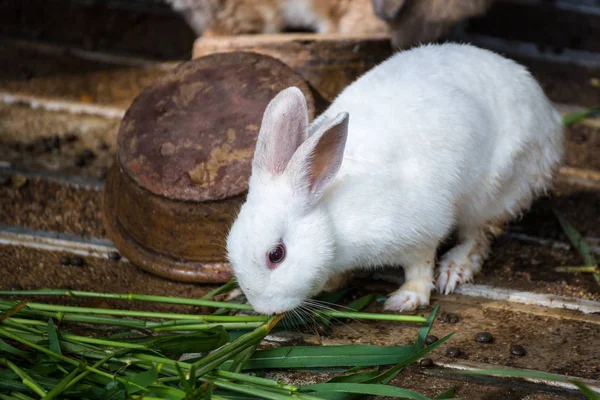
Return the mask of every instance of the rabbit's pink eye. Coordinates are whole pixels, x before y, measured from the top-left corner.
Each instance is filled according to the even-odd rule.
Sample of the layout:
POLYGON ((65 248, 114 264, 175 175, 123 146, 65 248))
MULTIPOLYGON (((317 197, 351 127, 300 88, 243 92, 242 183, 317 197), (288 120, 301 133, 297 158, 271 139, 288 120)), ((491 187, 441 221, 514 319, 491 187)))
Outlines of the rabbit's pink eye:
POLYGON ((268 256, 269 261, 271 265, 270 266, 271 269, 275 268, 277 264, 281 263, 285 258, 285 248, 283 244, 278 244, 269 251, 268 256))

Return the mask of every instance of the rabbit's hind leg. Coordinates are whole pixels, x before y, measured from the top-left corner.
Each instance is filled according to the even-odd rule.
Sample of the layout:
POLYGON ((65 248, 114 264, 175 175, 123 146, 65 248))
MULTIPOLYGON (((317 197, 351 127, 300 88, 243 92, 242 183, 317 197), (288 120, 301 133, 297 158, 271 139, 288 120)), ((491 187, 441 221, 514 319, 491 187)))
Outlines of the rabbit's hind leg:
POLYGON ((500 234, 503 230, 501 224, 485 224, 482 226, 459 226, 459 244, 448 251, 441 259, 439 265, 439 271, 436 283, 437 291, 443 294, 447 294, 452 293, 459 284, 470 282, 473 278, 481 269, 483 263, 489 253, 491 243, 494 237, 500 234))

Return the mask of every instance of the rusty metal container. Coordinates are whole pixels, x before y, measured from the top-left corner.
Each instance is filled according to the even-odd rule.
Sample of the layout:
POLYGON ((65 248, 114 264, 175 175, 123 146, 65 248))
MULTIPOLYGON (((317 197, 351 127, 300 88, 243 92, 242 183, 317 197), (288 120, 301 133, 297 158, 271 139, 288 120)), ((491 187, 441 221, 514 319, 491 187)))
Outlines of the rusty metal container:
POLYGON ((141 92, 128 109, 121 123, 117 141, 117 154, 115 162, 108 174, 103 195, 103 218, 107 233, 121 253, 136 265, 151 273, 177 281, 212 283, 227 281, 231 276, 225 253, 225 237, 236 213, 243 201, 248 185, 254 148, 263 113, 269 101, 281 90, 290 86, 300 87, 307 99, 310 117, 314 118, 314 102, 310 89, 302 77, 280 61, 268 56, 247 52, 233 52, 206 56, 184 63, 167 73, 141 92))
POLYGON ((282 61, 304 77, 321 98, 316 98, 318 108, 322 109, 328 102, 332 102, 339 92, 363 74, 392 55, 393 51, 389 36, 385 34, 370 35, 308 34, 284 34, 250 35, 211 37, 201 37, 196 40, 193 51, 194 58, 219 52, 238 51, 250 51, 271 56, 282 61))

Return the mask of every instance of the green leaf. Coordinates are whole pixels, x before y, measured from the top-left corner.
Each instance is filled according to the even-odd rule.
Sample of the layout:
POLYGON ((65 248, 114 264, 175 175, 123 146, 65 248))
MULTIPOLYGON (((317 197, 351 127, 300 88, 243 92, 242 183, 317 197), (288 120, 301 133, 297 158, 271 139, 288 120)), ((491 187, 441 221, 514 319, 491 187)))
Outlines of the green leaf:
MULTIPOLYGON (((405 346, 384 346, 362 345, 327 346, 323 347, 311 346, 303 346, 283 347, 256 351, 244 369, 289 368, 311 368, 357 366, 365 367, 403 363, 406 359, 412 359, 415 354, 424 354, 419 352, 422 347, 434 321, 439 306, 435 306, 424 327, 420 328, 416 344, 405 346)), ((428 346, 429 350, 425 354, 442 343, 436 345, 428 346)))
POLYGON ((321 292, 315 299, 318 301, 322 301, 330 304, 334 304, 337 303, 353 289, 351 288, 347 288, 334 292, 321 292))
POLYGON ((106 390, 105 395, 107 400, 128 400, 127 390, 125 386, 121 383, 117 381, 113 380, 108 383, 105 388, 106 390))
POLYGON ((175 364, 175 367, 177 371, 179 378, 180 385, 181 385, 184 391, 188 394, 193 390, 193 388, 190 384, 190 383, 186 377, 184 372, 179 364, 175 364))
POLYGON ((9 353, 14 355, 26 357, 32 355, 31 353, 18 349, 12 346, 0 339, 0 352, 3 353, 9 353))
POLYGON ((373 293, 362 297, 355 300, 350 303, 346 306, 349 309, 356 311, 360 311, 362 310, 370 304, 379 294, 377 294, 373 293))
POLYGON ((26 306, 28 301, 26 300, 25 300, 18 303, 9 302, 8 304, 14 304, 14 306, 10 307, 7 309, 2 313, 0 313, 0 322, 1 322, 11 317, 16 314, 20 311, 26 306))
POLYGON ((456 387, 452 387, 434 398, 434 400, 450 399, 454 398, 454 397, 456 393, 456 387))
POLYGON ((369 371, 337 376, 329 380, 328 383, 361 383, 369 380, 379 375, 377 367, 375 370, 369 371))
MULTIPOLYGON (((582 236, 563 216, 559 214, 557 210, 553 210, 563 230, 572 244, 578 251, 583 259, 586 266, 598 266, 596 259, 588 244, 582 236)), ((597 283, 600 285, 600 273, 594 273, 593 275, 597 283)))
POLYGON ((302 387, 301 392, 320 392, 318 393, 334 392, 353 393, 367 395, 384 396, 420 400, 430 400, 430 399, 413 391, 386 385, 376 384, 341 383, 321 383, 302 387))
POLYGON ((186 397, 186 393, 182 390, 165 386, 151 386, 148 392, 144 394, 144 397, 152 397, 159 398, 167 400, 182 400, 186 397))
POLYGON ((568 126, 577 122, 580 120, 585 118, 597 112, 600 112, 600 108, 598 107, 594 107, 596 108, 590 108, 577 112, 572 113, 567 115, 563 117, 563 125, 568 126))
POLYGON ((176 358, 185 353, 200 353, 209 351, 220 347, 228 342, 229 337, 226 331, 222 327, 218 326, 213 328, 201 331, 185 334, 167 335, 141 339, 135 339, 131 341, 145 346, 161 353, 170 358, 176 358))
POLYGON ((58 336, 57 330, 51 317, 48 321, 47 327, 47 331, 49 342, 49 349, 58 354, 62 355, 62 353, 59 341, 58 336))
POLYGON ((579 252, 584 261, 585 266, 596 266, 597 264, 595 257, 588 244, 582 236, 562 215, 557 212, 559 211, 553 210, 563 230, 572 244, 579 252))
POLYGON ((424 346, 426 338, 429 334, 435 320, 435 316, 436 316, 439 309, 439 305, 436 305, 434 309, 433 309, 424 326, 419 330, 417 342, 416 347, 421 348, 424 346))
POLYGON ((146 371, 125 376, 128 381, 125 385, 128 394, 133 394, 139 392, 142 388, 146 388, 150 385, 156 382, 158 375, 157 369, 153 366, 146 371), (139 386, 130 385, 129 383, 135 384, 139 386))
POLYGON ((393 367, 389 370, 374 378, 367 383, 374 383, 389 384, 405 367, 418 360, 422 358, 447 341, 455 334, 453 332, 432 344, 419 350, 410 356, 406 358, 393 367))
POLYGON ((414 353, 414 346, 386 346, 364 345, 343 345, 341 346, 303 346, 283 347, 256 351, 244 369, 287 368, 343 367, 348 366, 371 366, 395 364, 414 353))
POLYGON ((578 381, 572 381, 573 384, 578 387, 585 396, 590 400, 600 400, 600 394, 599 394, 588 387, 583 383, 578 381))

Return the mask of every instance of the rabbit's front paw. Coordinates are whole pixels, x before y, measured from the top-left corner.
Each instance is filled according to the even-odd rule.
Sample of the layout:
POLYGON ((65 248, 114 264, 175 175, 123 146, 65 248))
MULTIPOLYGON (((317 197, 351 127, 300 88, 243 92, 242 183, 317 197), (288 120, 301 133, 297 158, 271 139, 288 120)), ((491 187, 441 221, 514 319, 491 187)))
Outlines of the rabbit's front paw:
POLYGON ((384 309, 391 311, 408 312, 416 310, 417 308, 429 305, 431 286, 431 282, 423 279, 417 279, 415 280, 408 281, 400 287, 400 289, 392 293, 385 303, 384 309))

